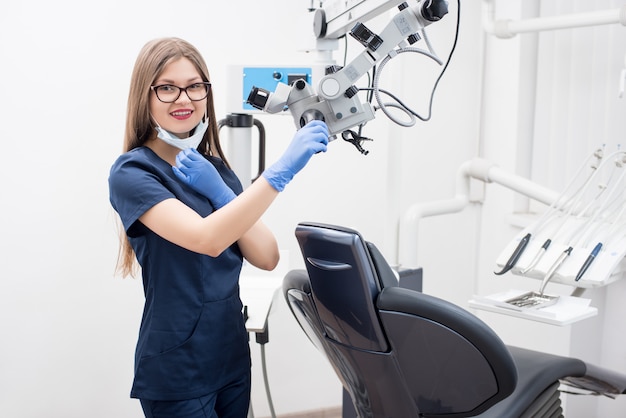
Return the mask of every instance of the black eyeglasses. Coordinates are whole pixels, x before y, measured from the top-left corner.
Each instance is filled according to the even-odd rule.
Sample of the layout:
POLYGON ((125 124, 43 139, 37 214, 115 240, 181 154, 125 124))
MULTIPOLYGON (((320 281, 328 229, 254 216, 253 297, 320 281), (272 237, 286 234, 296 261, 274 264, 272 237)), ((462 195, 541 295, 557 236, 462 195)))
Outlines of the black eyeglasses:
POLYGON ((200 101, 206 98, 210 90, 211 84, 210 82, 198 82, 190 85, 184 88, 169 84, 158 85, 150 87, 155 93, 159 101, 166 103, 173 103, 178 99, 183 91, 185 92, 191 101, 200 101))

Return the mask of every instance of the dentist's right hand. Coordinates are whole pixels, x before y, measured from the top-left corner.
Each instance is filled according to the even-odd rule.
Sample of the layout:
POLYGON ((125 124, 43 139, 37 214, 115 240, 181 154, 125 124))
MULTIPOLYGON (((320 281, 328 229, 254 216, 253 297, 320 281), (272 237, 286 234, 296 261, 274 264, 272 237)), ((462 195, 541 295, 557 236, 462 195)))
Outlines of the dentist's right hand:
POLYGON ((188 148, 179 152, 176 157, 176 166, 172 167, 174 173, 181 181, 189 186, 197 192, 206 197, 217 210, 224 206, 236 197, 235 193, 226 184, 218 172, 214 165, 210 162, 194 148, 188 148))
POLYGON ((328 127, 323 121, 317 120, 313 120, 297 131, 288 147, 280 159, 262 173, 262 175, 274 189, 281 192, 292 179, 308 162, 313 154, 326 151, 328 142, 329 134, 328 127))

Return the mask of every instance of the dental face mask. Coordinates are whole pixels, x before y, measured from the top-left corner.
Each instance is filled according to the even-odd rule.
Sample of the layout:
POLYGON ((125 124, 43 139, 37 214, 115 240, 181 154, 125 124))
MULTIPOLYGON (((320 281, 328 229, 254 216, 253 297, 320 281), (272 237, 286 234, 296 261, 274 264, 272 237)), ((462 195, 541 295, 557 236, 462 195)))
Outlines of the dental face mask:
POLYGON ((183 150, 189 148, 197 148, 201 142, 205 133, 208 128, 207 118, 203 118, 195 128, 193 134, 186 138, 180 138, 159 126, 155 120, 157 135, 159 138, 168 144, 183 150))

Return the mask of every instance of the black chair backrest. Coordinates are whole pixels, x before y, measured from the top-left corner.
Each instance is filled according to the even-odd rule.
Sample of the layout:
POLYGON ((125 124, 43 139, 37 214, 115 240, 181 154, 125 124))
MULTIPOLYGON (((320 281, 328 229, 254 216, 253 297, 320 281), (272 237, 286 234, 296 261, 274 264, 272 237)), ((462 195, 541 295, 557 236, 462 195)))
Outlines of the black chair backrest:
POLYGON ((382 288, 365 242, 357 232, 346 228, 337 228, 327 225, 311 223, 300 223, 296 230, 296 236, 303 254, 312 289, 312 293, 326 336, 342 344, 360 349, 374 351, 388 351, 388 344, 375 310, 375 301, 382 288))
POLYGON ((289 272, 282 285, 289 305, 302 328, 319 350, 325 353, 351 398, 360 417, 462 417, 480 414, 513 392, 517 379, 517 372, 511 354, 497 335, 477 317, 457 306, 443 300, 411 290, 398 287, 392 270, 374 245, 363 240, 359 233, 348 228, 316 223, 300 223, 295 231, 307 269, 289 272))

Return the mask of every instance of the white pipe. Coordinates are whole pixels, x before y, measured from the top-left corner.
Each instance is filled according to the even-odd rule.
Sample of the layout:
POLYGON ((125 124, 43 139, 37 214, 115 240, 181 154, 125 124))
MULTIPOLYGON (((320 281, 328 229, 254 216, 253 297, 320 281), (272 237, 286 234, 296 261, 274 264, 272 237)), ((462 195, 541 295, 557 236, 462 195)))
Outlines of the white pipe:
POLYGON ((489 182, 494 182, 545 204, 550 205, 559 197, 558 193, 537 184, 523 177, 513 175, 503 170, 496 166, 492 166, 489 171, 489 182))
MULTIPOLYGON (((538 52, 539 34, 530 34, 519 41, 519 61, 517 121, 516 159, 515 172, 522 176, 528 178, 531 174, 534 139, 537 86, 538 52)), ((525 0, 522 13, 526 16, 537 18, 540 14, 540 0, 525 0)), ((528 212, 530 204, 527 196, 517 195, 514 200, 513 211, 521 213, 528 212)))
POLYGON ((440 214, 460 212, 469 202, 469 178, 467 174, 469 162, 465 162, 457 172, 456 194, 454 198, 446 200, 414 204, 407 209, 401 218, 399 223, 398 240, 398 264, 403 267, 412 268, 419 267, 417 263, 418 225, 421 218, 440 214))
POLYGON ((484 0, 484 27, 485 31, 500 38, 510 38, 519 33, 534 32, 561 29, 612 24, 620 24, 626 27, 626 5, 616 9, 579 13, 553 17, 542 17, 516 21, 510 20, 495 20, 495 0, 484 0))
POLYGON ((410 268, 420 267, 417 262, 418 228, 419 221, 425 217, 458 212, 462 211, 469 203, 469 183, 471 177, 486 183, 494 182, 546 204, 551 205, 558 197, 558 193, 537 184, 525 178, 506 172, 487 160, 478 158, 463 163, 457 171, 456 192, 453 198, 444 200, 414 204, 408 208, 400 219, 398 235, 399 242, 398 249, 398 264, 403 267, 410 268))
POLYGON ((241 182, 244 189, 248 187, 252 181, 251 167, 252 157, 252 128, 248 127, 232 127, 229 132, 230 135, 227 150, 227 158, 233 170, 241 182))
POLYGON ((482 9, 483 13, 483 28, 487 33, 492 34, 496 33, 495 24, 496 19, 495 18, 495 3, 494 5, 495 0, 483 0, 483 5, 482 9))
POLYGON ((626 56, 624 56, 624 68, 622 68, 622 72, 620 73, 619 80, 619 97, 620 99, 625 96, 624 95, 624 90, 626 87, 626 56))

